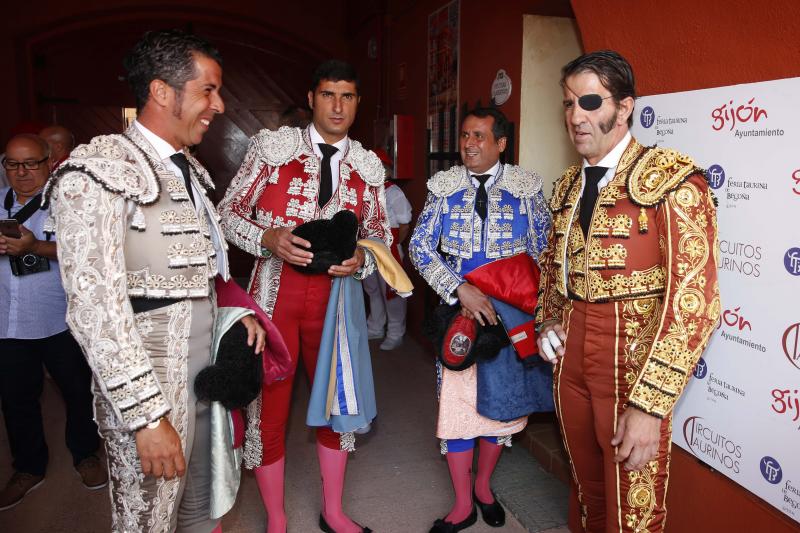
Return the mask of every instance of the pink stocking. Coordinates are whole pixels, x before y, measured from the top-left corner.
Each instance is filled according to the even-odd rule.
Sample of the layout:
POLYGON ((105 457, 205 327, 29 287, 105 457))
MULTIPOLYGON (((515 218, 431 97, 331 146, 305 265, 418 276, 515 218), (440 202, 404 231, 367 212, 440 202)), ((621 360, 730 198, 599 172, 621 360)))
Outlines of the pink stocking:
POLYGON ((284 485, 285 457, 281 457, 278 461, 269 465, 258 467, 254 470, 264 506, 267 513, 267 533, 285 533, 287 528, 287 521, 284 506, 284 485))
POLYGON ((445 521, 456 524, 466 519, 471 513, 473 508, 472 495, 472 485, 471 480, 473 456, 473 449, 461 452, 448 452, 446 456, 450 474, 455 494, 455 503, 449 514, 445 517, 445 521))
POLYGON ((475 495, 480 502, 486 504, 490 504, 494 502, 494 498, 491 491, 490 484, 490 480, 500 456, 503 446, 480 438, 479 450, 478 467, 476 474, 475 487, 475 495))
POLYGON ((342 499, 348 452, 341 450, 328 448, 317 442, 317 450, 322 480, 322 486, 323 506, 322 515, 329 526, 338 533, 360 533, 362 528, 345 515, 342 506, 342 499))

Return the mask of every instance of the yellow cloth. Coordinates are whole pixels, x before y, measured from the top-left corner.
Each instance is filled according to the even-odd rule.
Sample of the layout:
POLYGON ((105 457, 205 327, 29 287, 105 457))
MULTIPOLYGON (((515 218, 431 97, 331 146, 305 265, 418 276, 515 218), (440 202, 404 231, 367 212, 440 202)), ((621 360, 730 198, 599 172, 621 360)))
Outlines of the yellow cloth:
POLYGON ((388 285, 397 292, 399 296, 406 298, 412 294, 413 289, 413 285, 410 279, 401 266, 392 255, 390 249, 381 241, 370 239, 362 239, 357 242, 357 245, 370 251, 375 259, 377 268, 381 276, 388 285))

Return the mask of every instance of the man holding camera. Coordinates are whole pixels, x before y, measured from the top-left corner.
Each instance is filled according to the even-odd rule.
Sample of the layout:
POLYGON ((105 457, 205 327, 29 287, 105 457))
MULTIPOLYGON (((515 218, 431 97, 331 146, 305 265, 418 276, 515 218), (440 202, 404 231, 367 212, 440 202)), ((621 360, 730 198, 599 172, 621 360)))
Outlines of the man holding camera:
POLYGON ((44 436, 39 399, 42 393, 45 367, 60 389, 66 405, 66 442, 84 484, 88 489, 98 489, 106 485, 108 476, 104 465, 95 454, 99 446, 98 430, 93 420, 90 370, 78 345, 69 332, 65 323, 66 301, 59 274, 54 236, 45 232, 46 211, 39 210, 42 189, 49 175, 49 152, 47 143, 36 135, 22 134, 9 140, 3 164, 11 186, 0 190, 0 201, 4 202, 0 229, 0 363, 0 397, 13 460, 14 474, 0 494, 0 512, 21 502, 25 495, 43 482, 48 460, 48 451, 44 436))

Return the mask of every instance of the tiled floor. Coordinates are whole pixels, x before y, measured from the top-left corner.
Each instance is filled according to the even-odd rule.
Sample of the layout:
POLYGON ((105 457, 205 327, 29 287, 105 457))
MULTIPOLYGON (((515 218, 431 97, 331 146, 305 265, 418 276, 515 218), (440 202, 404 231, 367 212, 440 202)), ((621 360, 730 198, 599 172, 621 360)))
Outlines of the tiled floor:
MULTIPOLYGON (((379 416, 370 435, 360 437, 348 468, 345 507, 354 519, 378 532, 413 533, 427 531, 434 519, 445 514, 452 501, 452 492, 445 460, 440 456, 438 443, 433 436, 436 416, 435 377, 431 358, 412 341, 407 340, 404 346, 392 352, 380 352, 373 342, 373 355, 379 416)), ((109 504, 107 490, 91 492, 81 487, 63 443, 64 414, 57 390, 48 382, 43 399, 46 427, 51 457, 46 483, 16 508, 0 513, 0 531, 7 533, 105 532, 109 530, 109 504)), ((553 423, 546 417, 532 425, 531 432, 504 453, 493 480, 495 492, 508 511, 507 525, 501 531, 516 532, 531 531, 566 532, 566 486, 544 470, 527 450, 549 459, 551 468, 557 449, 552 442, 540 443, 549 426, 552 434, 553 423)), ((316 532, 319 506, 319 477, 312 431, 304 425, 306 390, 305 377, 298 376, 287 444, 286 506, 292 532, 316 532)), ((253 475, 245 473, 236 506, 224 519, 224 531, 244 533, 264 532, 265 516, 253 475)), ((5 430, 0 430, 0 483, 4 483, 12 473, 5 430)), ((497 531, 480 521, 466 531, 478 533, 497 531)))

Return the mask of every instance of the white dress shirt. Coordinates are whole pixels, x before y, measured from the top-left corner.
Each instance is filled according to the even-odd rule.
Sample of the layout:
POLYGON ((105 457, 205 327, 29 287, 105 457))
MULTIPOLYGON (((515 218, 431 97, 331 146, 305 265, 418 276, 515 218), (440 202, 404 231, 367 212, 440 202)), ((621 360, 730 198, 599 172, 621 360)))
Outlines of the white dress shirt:
MULTIPOLYGON (((215 218, 216 214, 209 211, 209 206, 202 200, 205 195, 204 191, 200 190, 194 180, 190 180, 193 196, 195 200, 195 210, 199 216, 206 216, 211 239, 215 249, 218 269, 217 273, 221 274, 227 271, 227 256, 223 244, 222 236, 217 233, 215 224, 210 223, 215 218)), ((166 141, 137 121, 133 121, 135 126, 155 150, 165 167, 183 182, 185 178, 180 168, 169 157, 182 151, 176 150, 166 141)))
MULTIPOLYGON (((333 195, 338 190, 340 171, 340 163, 342 160, 349 141, 348 137, 346 136, 341 139, 332 145, 337 148, 337 152, 332 155, 330 161, 332 181, 332 187, 331 191, 333 195)), ((315 154, 322 160, 323 155, 318 145, 320 143, 327 144, 320 134, 315 128, 313 122, 309 126, 310 139, 315 154)), ((321 170, 320 175, 321 178, 321 170)))
POLYGON ((582 179, 581 194, 586 180, 585 175, 585 167, 590 166, 608 167, 607 171, 598 183, 598 192, 602 190, 613 178, 616 173, 616 169, 625 150, 630 142, 632 137, 628 131, 621 141, 605 156, 595 165, 590 165, 586 159, 583 159, 581 175, 582 179))

